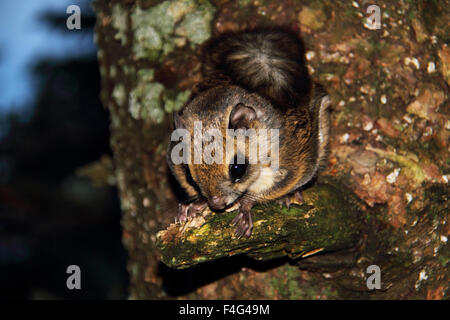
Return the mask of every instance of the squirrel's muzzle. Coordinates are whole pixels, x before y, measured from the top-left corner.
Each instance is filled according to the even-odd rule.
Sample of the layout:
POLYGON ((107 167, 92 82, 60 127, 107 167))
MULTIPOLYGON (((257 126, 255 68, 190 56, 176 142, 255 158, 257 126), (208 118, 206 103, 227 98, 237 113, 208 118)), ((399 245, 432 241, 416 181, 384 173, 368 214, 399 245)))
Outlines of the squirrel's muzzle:
POLYGON ((225 209, 226 206, 228 206, 230 201, 229 196, 213 196, 208 199, 208 203, 211 209, 216 210, 220 210, 225 209))

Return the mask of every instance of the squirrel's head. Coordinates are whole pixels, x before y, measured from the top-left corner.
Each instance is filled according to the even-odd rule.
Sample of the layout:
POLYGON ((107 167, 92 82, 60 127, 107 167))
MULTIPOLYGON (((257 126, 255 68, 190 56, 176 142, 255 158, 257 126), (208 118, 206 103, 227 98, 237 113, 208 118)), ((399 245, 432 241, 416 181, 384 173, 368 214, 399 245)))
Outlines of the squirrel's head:
POLYGON ((257 202, 261 198, 263 191, 273 186, 274 182, 274 170, 272 161, 273 155, 272 143, 274 139, 278 139, 261 118, 264 114, 255 105, 249 106, 242 102, 226 104, 220 112, 216 112, 212 109, 193 112, 173 115, 176 129, 185 129, 190 135, 190 145, 187 149, 189 153, 188 157, 187 172, 198 191, 206 198, 211 209, 216 210, 222 210, 232 205, 238 198, 245 197, 257 202))

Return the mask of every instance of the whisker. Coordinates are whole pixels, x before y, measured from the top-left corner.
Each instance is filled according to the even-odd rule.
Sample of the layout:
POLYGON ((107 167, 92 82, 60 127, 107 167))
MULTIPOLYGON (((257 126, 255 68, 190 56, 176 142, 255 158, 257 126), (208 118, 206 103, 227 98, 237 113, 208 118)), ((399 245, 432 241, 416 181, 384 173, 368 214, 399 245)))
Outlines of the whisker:
POLYGON ((268 204, 264 202, 268 201, 267 200, 264 196, 256 195, 251 193, 238 191, 237 192, 240 196, 240 197, 249 199, 254 201, 263 206, 268 207, 268 204))

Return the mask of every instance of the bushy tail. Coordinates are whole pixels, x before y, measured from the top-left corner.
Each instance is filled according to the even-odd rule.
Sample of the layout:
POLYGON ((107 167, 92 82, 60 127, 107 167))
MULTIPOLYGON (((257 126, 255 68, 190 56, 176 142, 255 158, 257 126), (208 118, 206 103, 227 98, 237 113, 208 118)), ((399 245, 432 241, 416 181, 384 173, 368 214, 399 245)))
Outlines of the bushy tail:
POLYGON ((270 99, 281 106, 296 106, 300 104, 309 92, 311 84, 305 64, 303 43, 297 35, 290 31, 282 29, 258 29, 258 30, 227 33, 207 43, 204 48, 204 67, 203 71, 206 81, 212 81, 219 78, 225 79, 232 84, 240 86, 248 90, 256 92, 270 99))

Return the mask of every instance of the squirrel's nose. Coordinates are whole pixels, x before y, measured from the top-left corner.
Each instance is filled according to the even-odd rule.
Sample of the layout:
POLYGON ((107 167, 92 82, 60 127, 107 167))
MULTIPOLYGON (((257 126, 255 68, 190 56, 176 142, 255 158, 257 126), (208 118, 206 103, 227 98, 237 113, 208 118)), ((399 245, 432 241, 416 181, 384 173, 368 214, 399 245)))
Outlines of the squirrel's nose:
POLYGON ((213 196, 212 197, 208 199, 209 206, 213 209, 217 210, 224 209, 227 204, 227 197, 213 196))

